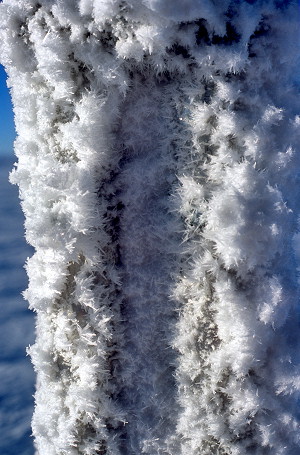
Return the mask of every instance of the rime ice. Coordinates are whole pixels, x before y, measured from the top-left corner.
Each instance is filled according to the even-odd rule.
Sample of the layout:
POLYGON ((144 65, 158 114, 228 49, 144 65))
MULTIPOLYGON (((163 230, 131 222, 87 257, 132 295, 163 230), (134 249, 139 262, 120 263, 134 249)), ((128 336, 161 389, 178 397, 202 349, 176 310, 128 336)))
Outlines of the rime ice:
POLYGON ((18 137, 14 147, 19 160, 10 180, 19 185, 28 241, 37 249, 27 265, 30 283, 25 295, 37 315, 37 341, 29 350, 37 373, 36 407, 32 423, 38 455, 157 455, 233 455, 256 454, 297 455, 300 449, 299 422, 299 314, 297 269, 299 198, 299 83, 298 12, 296 2, 179 1, 155 0, 75 0, 5 0, 0 6, 1 59, 10 77, 18 137))

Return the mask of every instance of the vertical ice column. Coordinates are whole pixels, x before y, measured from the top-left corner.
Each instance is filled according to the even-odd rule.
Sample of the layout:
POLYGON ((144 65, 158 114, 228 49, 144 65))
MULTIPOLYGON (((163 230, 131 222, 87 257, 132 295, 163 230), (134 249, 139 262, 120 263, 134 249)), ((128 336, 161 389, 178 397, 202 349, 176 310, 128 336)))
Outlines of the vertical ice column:
POLYGON ((185 223, 186 252, 183 259, 181 279, 175 292, 182 309, 175 346, 180 352, 177 377, 181 407, 177 429, 182 441, 181 454, 296 454, 299 450, 299 301, 297 268, 293 240, 298 229, 299 197, 299 84, 295 77, 294 58, 299 60, 299 48, 295 58, 293 42, 295 5, 288 4, 251 7, 245 4, 235 5, 240 14, 226 25, 226 34, 222 37, 211 36, 209 21, 199 23, 199 30, 203 44, 202 53, 207 52, 206 77, 195 82, 199 92, 185 102, 184 130, 191 147, 179 176, 182 186, 178 193, 178 206, 185 223), (243 53, 247 52, 247 58, 243 61, 243 53))
POLYGON ((116 296, 119 291, 119 280, 114 266, 116 253, 110 234, 111 216, 109 194, 104 186, 119 159, 112 146, 111 131, 116 115, 118 101, 114 101, 114 93, 119 94, 125 78, 119 84, 111 74, 112 85, 108 96, 105 87, 109 78, 103 67, 97 77, 92 70, 93 63, 81 60, 97 58, 97 65, 109 57, 104 45, 95 37, 88 39, 89 32, 75 6, 67 2, 8 1, 1 5, 1 58, 7 69, 12 90, 18 136, 15 149, 19 162, 10 179, 19 184, 23 210, 26 216, 26 238, 36 249, 34 256, 28 261, 29 287, 25 294, 33 310, 37 312, 37 341, 29 350, 37 373, 36 407, 33 419, 33 430, 38 454, 81 454, 118 453, 118 444, 110 429, 125 425, 125 417, 111 398, 111 359, 119 340, 114 328, 119 314, 116 296))
POLYGON ((19 187, 26 223, 26 238, 37 250, 27 265, 30 282, 26 297, 37 314, 37 341, 30 351, 37 373, 36 411, 32 420, 38 455, 151 455, 164 453, 175 455, 299 454, 299 324, 297 264, 293 247, 299 212, 299 82, 296 75, 299 64, 297 6, 295 2, 173 0, 101 0, 5 0, 0 6, 1 61, 6 67, 12 89, 18 138, 14 147, 19 160, 11 178, 19 187))

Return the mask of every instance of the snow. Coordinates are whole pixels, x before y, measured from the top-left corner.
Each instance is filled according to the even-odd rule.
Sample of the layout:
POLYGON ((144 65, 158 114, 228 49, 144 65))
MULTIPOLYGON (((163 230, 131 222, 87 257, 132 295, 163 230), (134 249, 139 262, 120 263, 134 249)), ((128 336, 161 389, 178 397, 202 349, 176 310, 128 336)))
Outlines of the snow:
POLYGON ((38 455, 155 454, 259 454, 296 455, 299 451, 299 311, 298 307, 299 207, 299 88, 294 78, 299 66, 297 5, 294 1, 240 2, 136 0, 116 1, 5 0, 0 6, 0 60, 6 67, 12 89, 18 137, 14 147, 19 161, 10 179, 19 185, 23 211, 26 217, 26 237, 37 250, 26 266, 30 283, 25 295, 32 309, 37 312, 37 341, 29 350, 38 376, 33 427, 38 455))

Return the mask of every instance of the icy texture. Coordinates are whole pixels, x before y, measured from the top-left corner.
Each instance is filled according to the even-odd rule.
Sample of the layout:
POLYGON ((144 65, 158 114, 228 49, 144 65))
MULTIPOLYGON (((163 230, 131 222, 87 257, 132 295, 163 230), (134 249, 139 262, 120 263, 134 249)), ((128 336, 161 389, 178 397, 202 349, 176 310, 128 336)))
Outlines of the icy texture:
POLYGON ((299 79, 299 21, 297 3, 292 1, 118 0, 5 0, 0 7, 1 60, 10 75, 18 135, 15 148, 19 161, 10 179, 18 184, 26 219, 27 240, 37 249, 27 266, 30 282, 26 297, 38 315, 36 344, 29 350, 38 375, 33 431, 39 455, 138 455, 142 454, 197 455, 298 455, 300 447, 299 416, 299 321, 297 267, 294 248, 297 243, 299 204, 299 79))

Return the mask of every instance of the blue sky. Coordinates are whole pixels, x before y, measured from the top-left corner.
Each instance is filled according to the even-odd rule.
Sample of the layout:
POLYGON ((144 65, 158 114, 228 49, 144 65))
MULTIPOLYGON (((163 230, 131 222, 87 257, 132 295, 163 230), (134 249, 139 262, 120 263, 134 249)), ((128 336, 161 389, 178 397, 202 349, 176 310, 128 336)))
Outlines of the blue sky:
POLYGON ((7 155, 13 156, 13 143, 16 135, 14 127, 14 123, 12 107, 9 91, 6 85, 6 80, 7 76, 2 65, 0 65, 0 156, 7 155))

